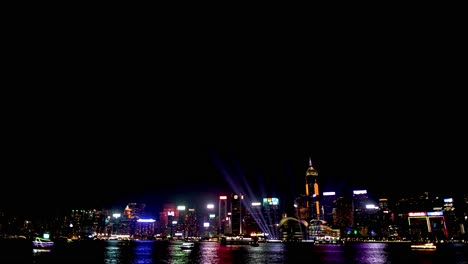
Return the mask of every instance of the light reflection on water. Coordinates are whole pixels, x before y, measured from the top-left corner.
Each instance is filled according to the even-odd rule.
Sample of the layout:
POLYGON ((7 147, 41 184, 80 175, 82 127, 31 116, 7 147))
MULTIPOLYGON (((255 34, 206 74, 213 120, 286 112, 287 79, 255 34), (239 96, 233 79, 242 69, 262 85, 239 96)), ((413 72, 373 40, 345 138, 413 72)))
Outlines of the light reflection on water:
POLYGON ((69 248, 55 249, 48 253, 33 256, 35 264, 48 263, 72 263, 139 264, 160 263, 183 264, 189 263, 220 264, 251 263, 257 264, 268 263, 350 263, 376 264, 387 263, 419 263, 468 264, 467 244, 442 245, 434 252, 412 252, 407 243, 352 243, 341 245, 302 243, 294 244, 272 243, 262 243, 257 248, 250 245, 221 245, 216 242, 197 242, 193 249, 185 250, 180 247, 182 242, 140 241, 123 242, 115 241, 102 241, 95 244, 86 244, 69 248))
POLYGON ((366 243, 359 246, 364 246, 366 247, 361 249, 363 250, 356 250, 355 257, 354 259, 356 263, 373 263, 377 264, 384 263, 388 263, 389 255, 389 244, 387 243, 366 243))

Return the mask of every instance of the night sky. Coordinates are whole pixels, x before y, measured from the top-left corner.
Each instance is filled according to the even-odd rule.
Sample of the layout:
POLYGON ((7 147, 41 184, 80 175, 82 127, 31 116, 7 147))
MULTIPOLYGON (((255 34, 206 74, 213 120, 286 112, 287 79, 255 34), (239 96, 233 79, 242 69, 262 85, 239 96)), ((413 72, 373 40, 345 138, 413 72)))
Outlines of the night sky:
POLYGON ((165 202, 203 202, 236 190, 261 196, 276 196, 286 200, 304 192, 304 179, 310 158, 320 177, 323 191, 349 192, 354 189, 365 189, 377 197, 429 191, 449 196, 467 191, 463 188, 467 143, 465 94, 460 90, 465 73, 455 66, 459 53, 459 34, 451 35, 442 27, 423 27, 387 24, 375 27, 362 23, 353 27, 347 23, 329 31, 325 29, 293 32, 282 27, 272 31, 250 32, 224 30, 214 37, 211 31, 160 32, 155 41, 131 31, 77 33, 63 36, 51 46, 47 36, 41 35, 34 49, 12 43, 15 52, 5 73, 10 85, 3 96, 1 208, 22 212, 40 213, 67 208, 123 207, 130 202, 141 202, 156 210, 165 202), (126 33, 131 39, 121 39, 126 33))
POLYGON ((340 98, 332 97, 328 103, 308 95, 291 105, 282 105, 283 93, 276 94, 276 102, 262 97, 253 99, 245 94, 232 101, 222 101, 220 97, 215 104, 180 102, 176 105, 149 104, 125 106, 123 102, 103 104, 99 100, 92 105, 62 103, 44 110, 25 111, 12 118, 5 141, 5 151, 2 200, 5 207, 22 211, 42 209, 112 207, 123 208, 128 202, 140 202, 157 211, 166 202, 188 203, 212 201, 219 195, 237 190, 246 194, 281 197, 284 201, 304 192, 304 179, 310 157, 321 178, 321 191, 334 191, 345 194, 354 189, 365 189, 376 198, 414 192, 430 191, 448 195, 463 191, 460 181, 460 169, 463 162, 464 129, 455 105, 451 105, 453 117, 445 115, 449 111, 434 107, 437 98, 428 98, 427 104, 416 103, 417 97, 388 102, 376 99, 333 102, 340 98))

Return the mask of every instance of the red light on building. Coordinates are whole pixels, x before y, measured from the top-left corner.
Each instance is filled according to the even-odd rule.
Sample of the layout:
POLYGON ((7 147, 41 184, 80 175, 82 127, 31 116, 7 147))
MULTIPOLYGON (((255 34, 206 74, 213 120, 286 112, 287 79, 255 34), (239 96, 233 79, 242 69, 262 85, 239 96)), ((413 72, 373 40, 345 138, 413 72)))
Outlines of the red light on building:
POLYGON ((427 215, 426 212, 411 212, 407 214, 410 216, 425 216, 427 215))

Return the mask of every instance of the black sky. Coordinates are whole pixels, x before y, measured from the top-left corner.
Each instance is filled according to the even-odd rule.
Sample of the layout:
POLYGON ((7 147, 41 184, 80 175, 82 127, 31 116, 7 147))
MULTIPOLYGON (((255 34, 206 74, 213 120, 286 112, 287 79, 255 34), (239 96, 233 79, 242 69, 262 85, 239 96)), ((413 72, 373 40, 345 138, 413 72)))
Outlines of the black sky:
POLYGON ((459 170, 463 161, 464 129, 461 121, 460 106, 453 104, 440 107, 440 96, 416 94, 409 98, 393 91, 379 98, 374 97, 346 100, 351 96, 370 96, 366 91, 353 91, 344 96, 339 92, 332 96, 324 97, 318 93, 292 94, 286 92, 253 98, 249 93, 238 92, 238 98, 213 98, 213 105, 205 101, 188 102, 188 98, 178 98, 168 105, 153 104, 146 102, 141 105, 97 101, 92 104, 66 101, 36 110, 19 111, 11 117, 4 142, 5 162, 4 194, 2 199, 7 207, 35 210, 39 207, 56 208, 83 207, 121 207, 130 202, 144 202, 151 208, 159 208, 164 202, 191 202, 214 198, 220 194, 232 192, 236 188, 245 193, 251 192, 260 197, 267 195, 286 199, 298 194, 303 194, 305 173, 310 157, 322 180, 322 191, 335 191, 345 194, 356 188, 366 189, 374 196, 390 196, 404 193, 429 191, 447 195, 462 192, 459 170))
POLYGON ((363 188, 382 196, 411 192, 433 191, 447 194, 464 192, 462 182, 466 152, 466 102, 462 87, 464 73, 457 66, 461 38, 440 26, 396 25, 387 21, 377 26, 358 21, 354 23, 308 29, 315 34, 285 27, 265 30, 260 34, 235 30, 235 25, 218 32, 209 26, 203 30, 190 27, 176 33, 167 29, 152 38, 129 29, 98 31, 67 31, 58 42, 51 42, 55 34, 40 33, 34 50, 23 42, 11 45, 14 52, 7 71, 10 86, 4 97, 2 149, 3 157, 1 208, 14 208, 21 211, 42 208, 120 206, 132 201, 143 202, 156 208, 162 203, 180 199, 192 201, 232 190, 226 175, 245 189, 244 174, 255 193, 290 197, 303 192, 304 177, 310 157, 323 182, 323 191, 336 191, 363 188))

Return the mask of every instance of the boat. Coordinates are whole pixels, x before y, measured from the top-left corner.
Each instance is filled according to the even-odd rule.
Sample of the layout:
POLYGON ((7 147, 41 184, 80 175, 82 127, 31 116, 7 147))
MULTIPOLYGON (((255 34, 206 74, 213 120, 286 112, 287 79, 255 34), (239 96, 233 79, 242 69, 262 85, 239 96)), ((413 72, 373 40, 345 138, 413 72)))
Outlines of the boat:
POLYGON ((413 244, 411 245, 411 249, 416 250, 421 250, 432 251, 437 249, 437 247, 434 243, 430 242, 426 242, 428 243, 417 244, 413 244))
POLYGON ((33 247, 39 249, 46 248, 50 248, 54 246, 54 242, 51 240, 47 238, 38 237, 34 237, 36 238, 31 242, 33 243, 33 247))
POLYGON ((184 242, 179 246, 183 249, 190 249, 194 248, 195 245, 194 242, 184 242))
POLYGON ((247 237, 239 236, 222 236, 220 242, 221 245, 253 245, 258 243, 258 238, 247 237))

